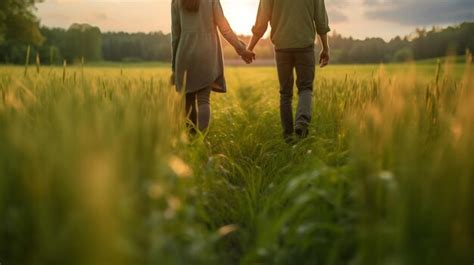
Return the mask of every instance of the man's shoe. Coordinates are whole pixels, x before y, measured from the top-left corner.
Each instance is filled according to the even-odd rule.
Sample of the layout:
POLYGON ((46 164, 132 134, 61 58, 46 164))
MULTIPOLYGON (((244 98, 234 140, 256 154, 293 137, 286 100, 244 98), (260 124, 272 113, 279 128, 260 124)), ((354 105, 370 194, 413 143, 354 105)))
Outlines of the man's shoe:
POLYGON ((296 130, 295 128, 295 133, 297 137, 301 139, 306 138, 307 138, 308 134, 308 129, 298 128, 296 130))

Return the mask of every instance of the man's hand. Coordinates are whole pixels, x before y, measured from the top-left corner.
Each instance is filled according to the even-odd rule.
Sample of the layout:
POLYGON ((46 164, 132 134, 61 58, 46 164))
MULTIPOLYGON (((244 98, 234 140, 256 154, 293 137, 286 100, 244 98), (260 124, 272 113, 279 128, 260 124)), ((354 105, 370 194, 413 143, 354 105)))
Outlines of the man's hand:
POLYGON ((321 40, 322 50, 320 56, 319 63, 321 68, 322 68, 326 67, 329 63, 330 59, 329 50, 329 43, 327 34, 319 34, 320 40, 321 40))
POLYGON ((242 59, 243 60, 248 64, 252 63, 256 58, 256 54, 253 52, 249 50, 246 50, 240 54, 242 59))
POLYGON ((319 63, 321 68, 322 68, 326 67, 329 63, 330 59, 329 51, 328 49, 324 49, 321 51, 319 63))

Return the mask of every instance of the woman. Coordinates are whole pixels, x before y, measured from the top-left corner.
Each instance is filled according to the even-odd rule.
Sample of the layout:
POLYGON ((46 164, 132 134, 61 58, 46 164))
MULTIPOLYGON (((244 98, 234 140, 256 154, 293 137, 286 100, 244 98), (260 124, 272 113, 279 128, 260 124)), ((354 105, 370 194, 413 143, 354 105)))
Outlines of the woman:
POLYGON ((172 0, 172 44, 173 54, 172 67, 173 71, 172 82, 176 85, 176 89, 186 93, 186 113, 189 117, 191 133, 195 133, 195 127, 202 132, 208 128, 210 119, 210 91, 226 93, 226 86, 224 75, 222 50, 217 28, 227 41, 232 45, 243 60, 250 64, 256 55, 247 50, 245 44, 241 42, 231 28, 224 14, 219 0, 172 0))

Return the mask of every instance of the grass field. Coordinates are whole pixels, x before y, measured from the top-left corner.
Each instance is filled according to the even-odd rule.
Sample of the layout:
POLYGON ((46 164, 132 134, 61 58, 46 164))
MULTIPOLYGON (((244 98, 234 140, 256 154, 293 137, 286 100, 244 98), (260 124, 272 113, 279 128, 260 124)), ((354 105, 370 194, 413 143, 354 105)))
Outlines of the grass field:
POLYGON ((470 64, 424 64, 333 66, 318 72, 314 96, 315 108, 310 137, 291 147, 282 140, 278 109, 279 97, 275 70, 267 67, 226 68, 230 93, 212 95, 213 121, 207 137, 188 138, 185 132, 181 97, 167 83, 170 72, 168 66, 126 67, 107 66, 97 67, 40 68, 39 74, 32 66, 25 75, 23 67, 0 67, 0 264, 348 264, 387 265, 410 264, 473 264, 474 255, 474 72, 470 64))

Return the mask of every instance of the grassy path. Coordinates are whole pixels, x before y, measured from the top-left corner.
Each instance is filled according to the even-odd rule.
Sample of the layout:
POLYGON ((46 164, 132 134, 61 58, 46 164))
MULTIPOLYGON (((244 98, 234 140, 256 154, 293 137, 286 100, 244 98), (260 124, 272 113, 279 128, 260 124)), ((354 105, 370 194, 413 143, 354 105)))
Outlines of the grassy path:
MULTIPOLYGON (((347 140, 340 136, 338 129, 340 120, 321 115, 321 106, 316 101, 315 118, 312 130, 312 136, 294 146, 287 145, 282 140, 278 109, 278 90, 274 83, 270 85, 242 87, 224 98, 217 99, 213 124, 208 137, 203 144, 195 144, 196 152, 202 151, 196 158, 195 166, 203 176, 198 182, 204 193, 203 203, 207 213, 209 226, 217 228, 232 224, 237 230, 223 238, 219 247, 221 255, 230 263, 252 264, 259 263, 265 264, 297 262, 304 263, 309 259, 326 264, 343 262, 350 258, 353 241, 349 237, 353 230, 354 218, 349 207, 352 203, 348 189, 350 180, 346 174, 348 159, 347 155, 348 147, 347 140), (302 248, 291 248, 295 244, 306 246, 302 248), (262 93, 262 89, 268 89, 268 93, 262 93), (333 119, 330 125, 328 119, 333 119)), ((321 91, 328 88, 322 86, 321 91)))
MULTIPOLYGON (((454 152, 446 161, 459 157, 461 150, 449 151, 450 135, 444 128, 450 128, 453 116, 464 115, 451 108, 458 104, 458 93, 463 93, 449 76, 454 68, 446 65, 443 81, 433 75, 430 82, 429 74, 416 78, 410 69, 394 74, 362 67, 359 74, 334 77, 329 72, 317 81, 314 103, 315 107, 310 137, 294 146, 287 146, 281 139, 278 109, 278 89, 270 71, 261 71, 258 77, 243 70, 232 72, 232 83, 241 87, 216 100, 214 124, 205 143, 194 146, 201 153, 194 158, 194 168, 204 177, 197 180, 203 194, 202 201, 206 214, 205 223, 213 229, 232 226, 232 232, 225 234, 217 245, 219 260, 233 264, 345 264, 355 261, 365 264, 381 264, 387 262, 418 263, 431 258, 419 259, 417 251, 403 249, 417 239, 411 237, 414 229, 429 237, 442 233, 442 227, 449 226, 450 221, 444 220, 431 229, 423 229, 417 220, 400 221, 407 216, 417 215, 419 221, 429 216, 412 212, 410 206, 431 208, 447 199, 427 197, 414 201, 407 199, 419 193, 413 186, 425 185, 419 175, 432 176, 442 174, 453 160, 433 172, 430 165, 435 165, 438 157, 447 152, 454 152), (439 119, 439 123, 431 124, 431 119, 439 119)), ((445 180, 430 191, 437 194, 444 184, 458 190, 458 185, 445 180)), ((467 165, 457 165, 467 171, 455 177, 460 180, 470 175, 467 165)), ((449 216, 456 210, 443 208, 441 215, 449 216)), ((459 80, 463 72, 455 70, 455 80, 459 80)), ((422 67, 417 71, 432 72, 432 68, 422 67)), ((388 71, 394 72, 393 65, 388 71)), ((418 251, 424 252, 421 246, 418 251)))

